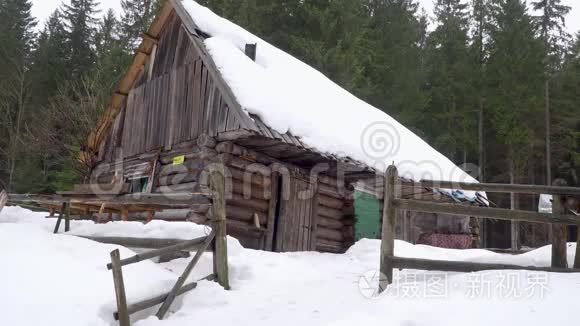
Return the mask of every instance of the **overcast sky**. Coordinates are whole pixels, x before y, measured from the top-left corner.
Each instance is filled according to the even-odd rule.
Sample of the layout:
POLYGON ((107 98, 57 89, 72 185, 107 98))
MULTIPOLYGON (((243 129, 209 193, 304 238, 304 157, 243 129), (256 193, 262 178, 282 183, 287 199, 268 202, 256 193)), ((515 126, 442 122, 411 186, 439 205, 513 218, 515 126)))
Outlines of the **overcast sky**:
MULTIPOLYGON (((54 11, 59 6, 62 1, 60 0, 32 0, 33 4, 32 12, 34 16, 36 16, 41 23, 43 23, 53 10, 54 11)), ((570 32, 573 33, 580 31, 580 0, 563 0, 564 3, 572 7, 572 11, 567 18, 567 26, 570 32)), ((117 13, 120 12, 120 0, 99 0, 102 4, 102 9, 103 11, 109 8, 113 8, 117 13)), ((434 0, 419 0, 426 10, 431 14, 434 0)))

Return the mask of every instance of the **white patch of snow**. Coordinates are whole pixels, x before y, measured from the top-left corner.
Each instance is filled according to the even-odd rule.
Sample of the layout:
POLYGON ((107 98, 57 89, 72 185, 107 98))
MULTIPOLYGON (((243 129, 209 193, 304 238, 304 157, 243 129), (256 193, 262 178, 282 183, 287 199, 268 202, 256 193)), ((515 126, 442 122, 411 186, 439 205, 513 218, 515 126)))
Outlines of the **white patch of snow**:
MULTIPOLYGON (((196 324, 271 326, 320 325, 467 325, 477 326, 502 325, 568 325, 576 322, 573 312, 579 310, 580 274, 537 273, 520 271, 494 271, 475 273, 447 273, 406 270, 394 272, 399 285, 393 285, 380 297, 368 298, 362 276, 377 270, 379 262, 380 240, 365 240, 358 241, 346 254, 338 255, 312 252, 276 253, 244 249, 233 239, 228 239, 231 291, 226 291, 214 282, 200 282, 196 289, 179 298, 164 322, 154 318, 155 308, 134 316, 133 320, 138 326, 167 325, 182 326, 196 324), (425 290, 438 288, 428 282, 434 277, 443 277, 446 292, 442 297, 427 296, 425 290), (545 277, 534 286, 536 276, 545 277)), ((0 258, 4 263, 0 271, 0 320, 7 325, 116 325, 111 316, 116 307, 111 273, 104 266, 110 260, 109 252, 119 246, 106 245, 64 234, 53 235, 48 225, 54 225, 54 219, 44 219, 45 213, 35 213, 16 207, 9 207, 0 214, 0 258)), ((549 267, 551 247, 546 247, 518 256, 499 254, 483 250, 460 250, 444 249, 395 241, 395 252, 397 256, 449 260, 502 263, 549 267)), ((123 269, 129 302, 141 300, 169 290, 189 260, 180 259, 164 264, 148 262, 131 265, 123 269)), ((184 226, 173 226, 174 222, 157 222, 149 226, 132 226, 126 228, 132 235, 143 234, 157 235, 162 238, 177 237, 171 232, 184 226)), ((205 254, 194 270, 191 280, 199 279, 212 271, 211 254, 205 254)), ((116 222, 94 226, 96 234, 118 234, 121 228, 116 222)), ((83 229, 92 234, 90 223, 72 222, 72 231, 83 229)), ((573 261, 575 244, 568 244, 568 263, 573 261)), ((121 257, 127 257, 135 253, 121 247, 121 257)))
MULTIPOLYGON (((478 182, 424 141, 387 114, 359 99, 330 80, 318 71, 236 25, 216 15, 208 9, 191 0, 182 0, 182 4, 199 28, 210 35, 205 44, 222 75, 233 91, 238 101, 247 113, 256 114, 269 126, 282 134, 289 132, 298 137, 306 144, 322 152, 350 157, 383 171, 393 161, 398 167, 400 175, 417 181, 421 179, 478 182), (255 63, 243 53, 246 43, 257 43, 257 55, 255 63)), ((469 197, 473 198, 474 192, 465 192, 469 197)))

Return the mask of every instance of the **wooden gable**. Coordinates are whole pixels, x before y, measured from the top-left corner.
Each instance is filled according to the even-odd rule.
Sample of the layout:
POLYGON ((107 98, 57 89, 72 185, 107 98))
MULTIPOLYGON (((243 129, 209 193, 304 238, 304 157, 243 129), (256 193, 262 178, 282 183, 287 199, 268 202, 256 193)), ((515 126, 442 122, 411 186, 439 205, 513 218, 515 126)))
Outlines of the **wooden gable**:
POLYGON ((202 38, 192 34, 174 9, 170 14, 150 54, 149 60, 141 69, 120 110, 99 149, 99 161, 111 161, 115 159, 125 158, 159 149, 169 150, 176 144, 196 139, 199 135, 206 134, 214 137, 223 132, 236 130, 249 126, 249 117, 243 113, 205 51, 202 38))

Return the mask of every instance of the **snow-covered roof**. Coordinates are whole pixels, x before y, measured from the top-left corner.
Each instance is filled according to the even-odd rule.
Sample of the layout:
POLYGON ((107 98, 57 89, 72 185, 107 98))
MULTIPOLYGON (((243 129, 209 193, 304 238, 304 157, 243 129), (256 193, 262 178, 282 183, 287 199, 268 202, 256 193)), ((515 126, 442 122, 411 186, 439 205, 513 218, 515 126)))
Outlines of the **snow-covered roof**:
MULTIPOLYGON (((348 157, 381 171, 393 163, 398 167, 400 176, 418 181, 422 179, 478 182, 411 131, 387 114, 358 98, 339 86, 315 69, 229 21, 220 17, 207 8, 191 0, 178 0, 199 29, 210 36, 203 41, 211 57, 242 108, 249 116, 256 116, 271 128, 282 134, 291 134, 317 151, 341 157, 348 157), (257 50, 255 62, 245 55, 245 45, 257 43, 257 50)), ((470 197, 474 198, 474 193, 465 193, 470 197)))

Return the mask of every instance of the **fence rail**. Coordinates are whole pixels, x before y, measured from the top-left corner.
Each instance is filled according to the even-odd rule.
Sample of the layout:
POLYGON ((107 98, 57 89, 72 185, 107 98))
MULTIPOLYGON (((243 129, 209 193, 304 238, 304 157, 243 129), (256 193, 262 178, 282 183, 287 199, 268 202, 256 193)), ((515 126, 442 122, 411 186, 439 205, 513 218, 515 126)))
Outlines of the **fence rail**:
POLYGON ((562 200, 564 195, 580 196, 580 188, 560 186, 549 186, 510 184, 471 183, 443 181, 430 181, 412 182, 401 180, 398 176, 398 172, 396 166, 389 166, 385 175, 385 184, 383 200, 382 233, 380 264, 380 271, 382 275, 379 286, 379 291, 383 292, 393 279, 393 269, 410 269, 467 272, 504 269, 508 270, 512 269, 554 272, 571 273, 580 272, 580 231, 578 239, 574 268, 567 268, 567 261, 565 225, 572 225, 580 226, 580 218, 576 215, 567 213, 562 200), (552 262, 551 267, 543 267, 452 261, 434 260, 398 257, 394 255, 394 246, 397 210, 403 210, 460 215, 492 219, 507 220, 515 222, 523 221, 550 224, 552 228, 552 262), (554 201, 552 214, 527 211, 485 207, 475 207, 470 205, 442 203, 422 200, 397 198, 403 185, 407 186, 448 189, 456 189, 476 191, 540 194, 553 194, 554 201))

